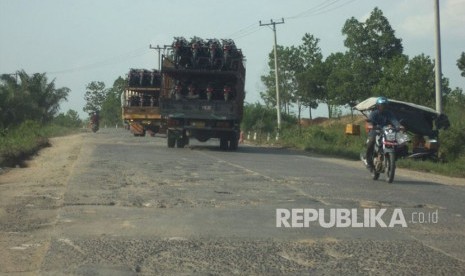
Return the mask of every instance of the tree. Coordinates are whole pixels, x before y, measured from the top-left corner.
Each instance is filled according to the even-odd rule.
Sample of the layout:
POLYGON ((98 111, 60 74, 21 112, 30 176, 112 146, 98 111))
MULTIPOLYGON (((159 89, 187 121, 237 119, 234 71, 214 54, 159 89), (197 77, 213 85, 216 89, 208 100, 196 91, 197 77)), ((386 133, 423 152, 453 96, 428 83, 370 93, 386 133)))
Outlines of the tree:
MULTIPOLYGON (((251 104, 246 103, 244 106, 244 112, 241 124, 241 129, 245 131, 257 131, 259 134, 264 133, 273 133, 276 127, 277 121, 275 108, 270 107, 263 105, 259 103, 251 104)), ((295 118, 289 115, 283 114, 282 120, 284 124, 295 124, 296 122, 295 118)))
POLYGON ((112 88, 108 89, 108 90, 105 96, 105 99, 102 104, 100 115, 102 119, 103 124, 113 125, 117 124, 121 122, 121 100, 120 95, 123 93, 127 83, 127 80, 123 79, 122 77, 118 77, 114 82, 112 88))
MULTIPOLYGON (((434 63, 430 57, 421 54, 410 59, 406 56, 399 56, 385 62, 383 74, 378 84, 373 87, 373 90, 376 95, 383 95, 389 98, 411 102, 427 106, 434 107, 435 103, 435 80, 434 63)), ((449 87, 449 79, 442 77, 442 91, 444 98, 452 91, 449 87)))
POLYGON ((67 99, 70 89, 65 87, 59 88, 55 88, 55 80, 49 82, 45 73, 37 73, 29 75, 23 70, 17 72, 15 78, 11 75, 2 75, 0 78, 0 97, 2 100, 0 104, 1 123, 4 127, 12 125, 16 125, 26 120, 36 120, 42 123, 46 123, 51 121, 58 111, 60 102, 67 99))
POLYGON ((83 109, 84 112, 89 113, 97 111, 100 111, 104 102, 106 98, 107 90, 105 86, 104 82, 98 81, 93 81, 86 86, 86 92, 84 96, 84 98, 86 102, 86 104, 83 109))
MULTIPOLYGON (((299 51, 297 56, 300 60, 300 67, 298 67, 295 73, 298 86, 296 95, 298 100, 309 109, 309 118, 312 119, 312 108, 317 108, 320 100, 322 99, 325 92, 325 81, 326 77, 324 64, 322 62, 322 55, 320 47, 318 45, 319 39, 310 34, 306 33, 302 39, 303 44, 299 46, 299 51)), ((300 120, 300 107, 298 119, 300 120)))
POLYGON ((459 69, 461 72, 461 76, 464 77, 465 77, 465 52, 462 52, 460 57, 457 61, 457 65, 459 69))
MULTIPOLYGON (((290 106, 297 103, 298 114, 299 118, 303 106, 309 107, 311 112, 311 108, 316 108, 318 105, 318 94, 320 90, 315 91, 313 81, 320 68, 322 57, 321 50, 318 45, 319 39, 310 34, 306 33, 302 39, 302 44, 298 46, 293 46, 287 47, 277 46, 279 62, 278 62, 280 86, 280 96, 281 104, 286 114, 290 113, 290 106)), ((268 106, 274 106, 276 102, 274 64, 274 54, 272 51, 269 56, 269 61, 270 71, 268 75, 262 76, 262 80, 268 89, 260 94, 268 106)))
MULTIPOLYGON (((296 89, 296 83, 292 81, 293 77, 293 66, 299 61, 295 59, 297 49, 294 47, 289 47, 277 46, 278 64, 280 99, 280 110, 285 112, 287 114, 289 113, 289 109, 293 102, 293 93, 296 89)), ((269 61, 268 63, 270 70, 268 74, 260 78, 265 85, 266 91, 259 93, 267 106, 274 107, 276 106, 276 89, 274 55, 274 51, 272 50, 269 55, 269 61)))
POLYGON ((386 17, 385 17, 380 9, 375 8, 371 13, 369 18, 363 23, 353 17, 347 20, 342 30, 343 35, 347 35, 344 41, 344 45, 348 48, 350 53, 354 55, 355 58, 373 62, 377 64, 383 59, 390 59, 398 55, 402 54, 403 50, 401 39, 395 37, 395 33, 386 17))
POLYGON ((82 125, 82 121, 79 117, 77 111, 71 109, 69 110, 68 110, 66 114, 62 113, 55 117, 53 121, 55 124, 66 127, 78 128, 82 125))
POLYGON ((395 32, 387 19, 379 9, 375 8, 365 22, 360 22, 353 17, 345 22, 342 32, 345 36, 344 45, 348 48, 348 52, 346 53, 338 66, 332 69, 332 76, 328 79, 332 94, 330 97, 336 105, 346 105, 353 107, 357 102, 371 95, 374 95, 374 88, 380 81, 385 70, 384 66, 390 60, 402 55, 403 49, 401 40, 395 36, 395 32))

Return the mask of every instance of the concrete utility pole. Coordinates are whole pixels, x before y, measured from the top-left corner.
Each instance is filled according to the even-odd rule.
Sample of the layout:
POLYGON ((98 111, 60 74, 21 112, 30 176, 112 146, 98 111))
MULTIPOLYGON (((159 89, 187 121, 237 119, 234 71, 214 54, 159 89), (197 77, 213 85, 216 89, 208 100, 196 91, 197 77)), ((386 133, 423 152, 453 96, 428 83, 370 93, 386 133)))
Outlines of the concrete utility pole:
POLYGON ((274 33, 274 58, 275 66, 276 96, 276 106, 277 112, 278 136, 281 128, 281 117, 279 88, 278 69, 278 65, 277 46, 276 25, 277 24, 281 24, 285 23, 283 17, 280 22, 275 22, 271 19, 269 23, 262 24, 260 20, 258 25, 263 26, 267 26, 272 25, 273 27, 272 29, 274 33))
POLYGON ((441 50, 440 27, 440 19, 439 4, 439 0, 433 0, 435 7, 435 51, 435 81, 436 103, 436 110, 438 113, 442 113, 442 84, 441 79, 442 75, 441 62, 441 50))
POLYGON ((158 51, 158 70, 162 69, 161 68, 161 50, 167 49, 166 48, 166 46, 162 47, 161 48, 158 44, 156 47, 153 47, 151 44, 149 47, 150 49, 154 49, 158 51))

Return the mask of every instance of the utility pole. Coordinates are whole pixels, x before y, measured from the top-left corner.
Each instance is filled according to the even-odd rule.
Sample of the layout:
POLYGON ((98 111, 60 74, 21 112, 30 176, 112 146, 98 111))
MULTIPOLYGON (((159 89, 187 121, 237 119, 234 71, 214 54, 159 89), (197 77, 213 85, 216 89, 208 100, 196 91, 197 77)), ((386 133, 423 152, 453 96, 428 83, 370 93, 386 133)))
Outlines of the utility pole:
POLYGON ((161 50, 167 49, 166 48, 166 44, 164 47, 160 47, 158 44, 156 47, 153 47, 151 44, 149 47, 150 49, 154 49, 158 51, 158 70, 162 69, 161 68, 161 50))
POLYGON ((272 29, 274 33, 274 52, 275 72, 276 100, 277 118, 278 138, 281 127, 281 120, 280 99, 279 88, 278 69, 278 65, 277 46, 276 25, 277 24, 282 24, 284 23, 284 19, 282 17, 281 21, 277 22, 270 20, 270 23, 264 23, 263 25, 261 21, 259 21, 259 25, 262 26, 268 26, 273 25, 272 29))
POLYGON ((438 113, 442 113, 442 86, 441 79, 442 75, 441 62, 441 50, 440 27, 440 19, 439 4, 439 0, 434 0, 435 16, 435 72, 435 81, 436 103, 436 110, 438 113))

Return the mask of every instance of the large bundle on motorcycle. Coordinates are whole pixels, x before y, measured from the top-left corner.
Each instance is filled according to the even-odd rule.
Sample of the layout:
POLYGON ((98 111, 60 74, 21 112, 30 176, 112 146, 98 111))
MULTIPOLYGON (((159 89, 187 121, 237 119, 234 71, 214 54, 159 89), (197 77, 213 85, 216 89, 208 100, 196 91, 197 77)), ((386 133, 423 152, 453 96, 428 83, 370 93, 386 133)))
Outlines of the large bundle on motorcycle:
MULTIPOLYGON (((447 129, 450 125, 447 115, 438 113, 434 109, 413 103, 390 99, 389 104, 387 108, 395 115, 397 119, 413 137, 412 142, 412 150, 409 152, 408 157, 415 158, 437 158, 437 154, 439 146, 438 135, 440 130, 447 129)), ((355 106, 355 109, 366 115, 371 111, 375 109, 377 97, 371 97, 355 106)))

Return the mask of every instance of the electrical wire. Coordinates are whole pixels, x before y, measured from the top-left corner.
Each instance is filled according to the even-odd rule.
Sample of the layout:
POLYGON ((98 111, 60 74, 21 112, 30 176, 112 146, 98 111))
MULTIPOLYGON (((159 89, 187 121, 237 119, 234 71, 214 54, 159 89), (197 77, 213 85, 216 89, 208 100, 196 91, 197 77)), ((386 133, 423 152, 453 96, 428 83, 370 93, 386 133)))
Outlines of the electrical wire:
POLYGON ((67 69, 47 72, 47 74, 65 74, 80 71, 90 70, 111 65, 120 63, 124 61, 128 60, 147 54, 148 52, 147 48, 143 47, 145 48, 140 48, 124 53, 117 55, 101 61, 88 64, 67 69))
MULTIPOLYGON (((88 64, 67 69, 47 72, 49 74, 65 74, 79 71, 90 70, 115 64, 147 54, 148 50, 145 48, 139 48, 132 51, 117 55, 101 61, 88 64)), ((326 0, 304 11, 292 16, 283 18, 287 20, 291 20, 324 14, 330 12, 347 5, 358 0, 349 0, 345 2, 342 0, 326 0)), ((258 32, 261 28, 256 22, 254 22, 228 35, 227 37, 235 40, 243 38, 258 32)))

